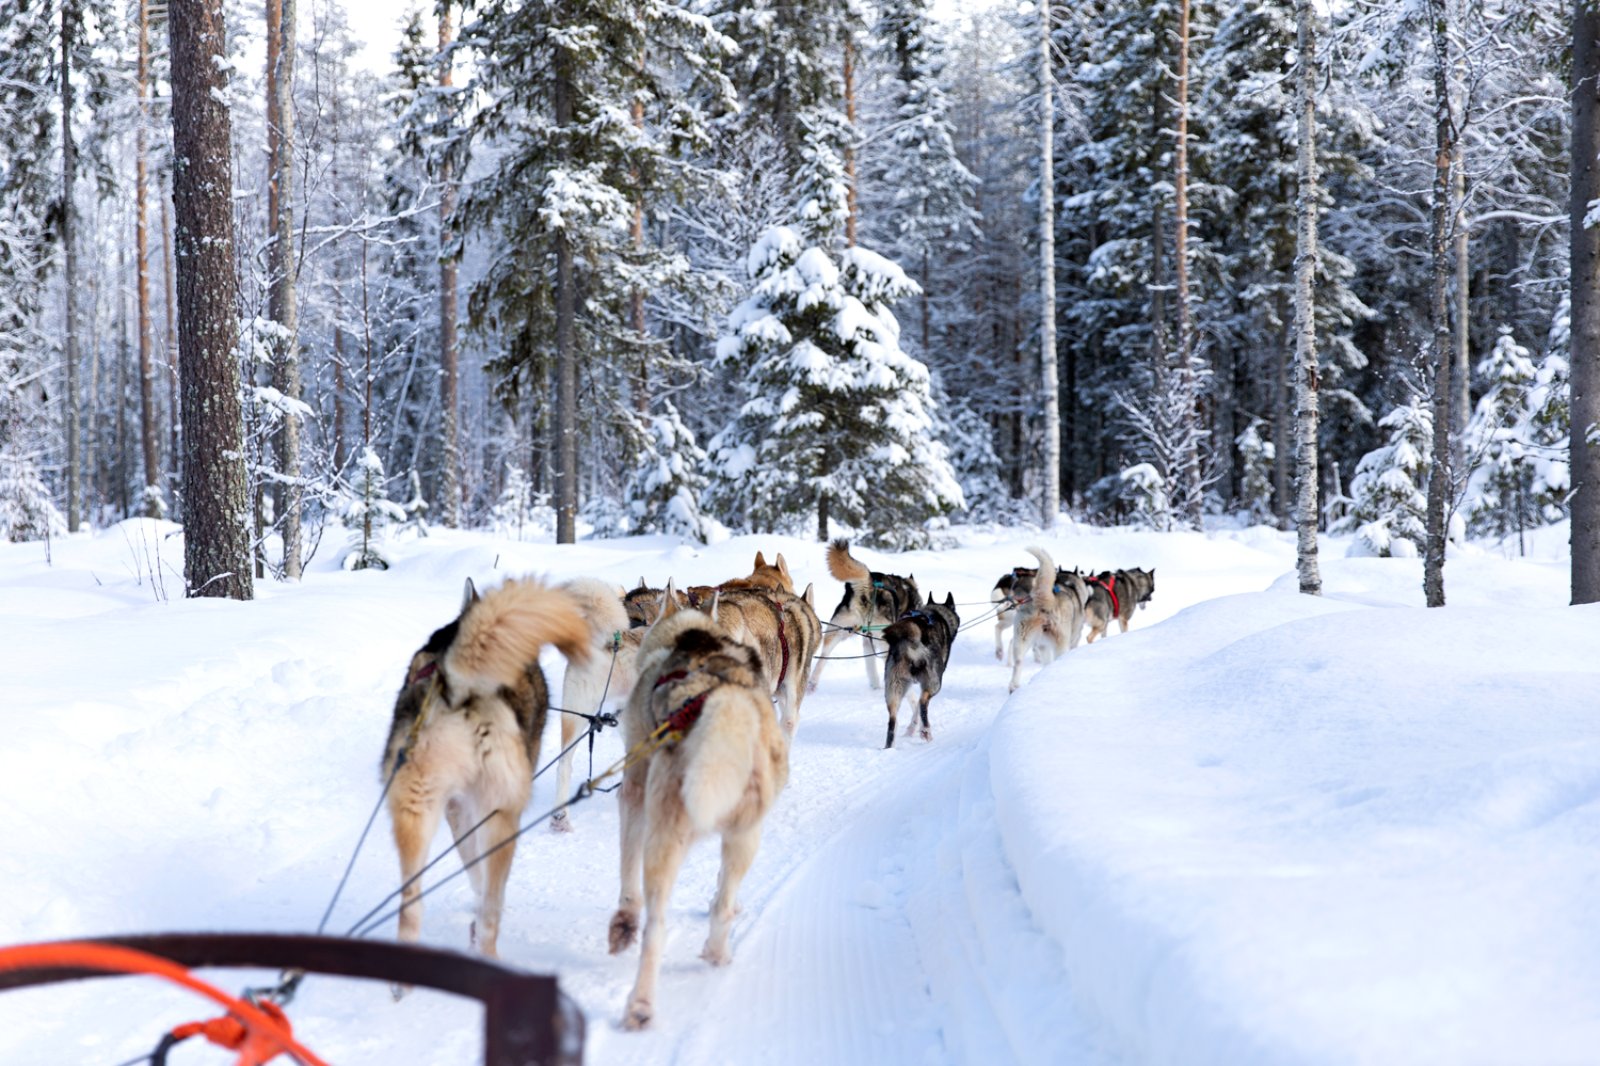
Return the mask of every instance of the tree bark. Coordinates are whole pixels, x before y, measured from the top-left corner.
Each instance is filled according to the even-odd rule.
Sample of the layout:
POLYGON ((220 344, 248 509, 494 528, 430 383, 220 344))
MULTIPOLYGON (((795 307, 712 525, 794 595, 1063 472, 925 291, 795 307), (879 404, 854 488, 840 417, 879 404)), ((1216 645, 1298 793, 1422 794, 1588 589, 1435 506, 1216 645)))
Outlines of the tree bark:
POLYGON ((145 482, 143 513, 147 517, 160 517, 160 501, 157 495, 164 481, 160 464, 158 418, 155 408, 153 346, 150 304, 148 211, 149 194, 147 133, 149 90, 148 0, 138 0, 138 47, 136 82, 139 103, 136 129, 135 206, 135 236, 138 358, 140 389, 140 433, 145 482))
MULTIPOLYGON (((556 539, 558 544, 575 543, 577 502, 576 354, 575 348, 576 272, 571 239, 564 227, 555 233, 557 259, 556 384, 556 465, 554 481, 557 520, 556 539)), ((555 122, 558 128, 566 129, 573 121, 572 86, 570 82, 569 58, 563 49, 557 49, 554 97, 555 122)))
POLYGON ((1433 455, 1427 495, 1426 544, 1424 554, 1424 590, 1427 607, 1445 606, 1444 569, 1449 505, 1452 494, 1450 442, 1452 365, 1454 357, 1448 308, 1448 285, 1451 273, 1450 254, 1451 199, 1454 144, 1456 126, 1450 91, 1451 28, 1447 0, 1429 0, 1434 56, 1434 102, 1436 137, 1436 155, 1431 209, 1430 248, 1432 267, 1430 310, 1431 343, 1429 355, 1434 371, 1432 406, 1433 420, 1433 455))
POLYGON ((62 175, 61 232, 64 260, 65 302, 65 431, 67 450, 67 520, 69 532, 77 532, 81 522, 82 498, 80 443, 79 393, 78 292, 74 188, 76 178, 77 152, 71 124, 75 103, 71 76, 72 54, 81 14, 76 0, 66 0, 61 9, 62 175))
POLYGON ((1193 336, 1187 255, 1188 215, 1188 153, 1190 17, 1190 0, 1180 0, 1179 11, 1177 90, 1178 111, 1175 150, 1175 217, 1174 254, 1177 312, 1177 369, 1180 395, 1185 398, 1179 438, 1183 444, 1180 456, 1185 518, 1197 530, 1203 526, 1203 492, 1199 458, 1199 398, 1193 362, 1193 336))
POLYGON ((1053 124, 1054 120, 1053 75, 1051 60, 1051 1, 1044 0, 1039 6, 1040 20, 1039 56, 1041 87, 1040 137, 1041 157, 1040 169, 1041 361, 1042 374, 1044 450, 1041 484, 1041 518, 1045 530, 1053 528, 1060 510, 1060 421, 1058 371, 1056 348, 1056 281, 1055 277, 1053 124))
MULTIPOLYGON (((454 228, 457 194, 451 161, 445 156, 439 166, 440 198, 439 278, 440 290, 440 385, 441 443, 438 515, 442 525, 452 529, 460 525, 461 490, 459 426, 458 303, 458 262, 454 249, 454 228)), ((439 85, 447 94, 453 85, 453 64, 447 53, 453 39, 451 4, 446 0, 439 8, 438 38, 441 55, 439 85)))
POLYGON ((1316 115, 1315 14, 1312 0, 1296 0, 1298 27, 1297 57, 1298 171, 1297 221, 1298 231, 1295 267, 1295 307, 1297 411, 1296 424, 1297 450, 1297 565, 1300 592, 1310 595, 1322 594, 1317 545, 1319 471, 1318 466, 1319 386, 1313 293, 1318 256, 1318 219, 1319 179, 1316 160, 1316 115))
POLYGON ((1600 13, 1593 0, 1575 0, 1573 19, 1572 175, 1570 210, 1571 346, 1570 408, 1571 510, 1571 603, 1576 604, 1600 602, 1600 434, 1595 433, 1600 421, 1600 228, 1585 224, 1590 204, 1600 198, 1600 58, 1600 13))
POLYGON ((237 354, 237 306, 234 270, 230 117, 225 101, 226 84, 221 63, 227 52, 221 0, 170 0, 168 24, 171 48, 175 170, 174 189, 184 440, 185 572, 189 595, 250 599, 254 593, 249 564, 248 505, 237 354))
MULTIPOLYGON (((268 192, 271 239, 268 246, 269 299, 268 316, 282 331, 274 337, 274 386, 291 402, 301 397, 294 253, 293 170, 294 136, 293 84, 296 43, 296 0, 267 0, 267 113, 269 168, 268 192)), ((301 526, 302 490, 300 483, 300 425, 297 415, 284 411, 277 432, 277 460, 281 479, 273 492, 282 526, 284 578, 298 581, 302 570, 301 526)))
MULTIPOLYGON (((160 195, 160 215, 165 313, 165 338, 168 386, 169 468, 169 484, 180 486, 182 474, 180 378, 179 343, 176 322, 176 269, 172 246, 172 227, 169 212, 170 195, 160 195)), ((182 501, 181 496, 171 501, 170 518, 181 521, 182 501)))
POLYGON ((854 71, 855 61, 853 40, 847 34, 843 47, 843 86, 847 125, 851 139, 845 146, 845 161, 847 193, 846 247, 855 247, 857 240, 858 205, 857 198, 857 166, 854 140, 856 128, 856 97, 854 83, 854 71))

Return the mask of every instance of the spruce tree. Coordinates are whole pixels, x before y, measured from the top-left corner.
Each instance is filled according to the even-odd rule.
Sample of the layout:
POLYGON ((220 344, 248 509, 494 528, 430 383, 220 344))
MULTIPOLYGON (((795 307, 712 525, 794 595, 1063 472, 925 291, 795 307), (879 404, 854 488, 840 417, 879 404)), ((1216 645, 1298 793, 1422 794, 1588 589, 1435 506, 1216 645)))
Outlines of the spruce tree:
POLYGON ((1389 432, 1388 443, 1362 457, 1351 483, 1352 510, 1332 532, 1353 532, 1358 536, 1349 554, 1419 558, 1426 538, 1427 498, 1423 488, 1433 463, 1433 413, 1424 398, 1419 397, 1387 414, 1378 425, 1389 432))

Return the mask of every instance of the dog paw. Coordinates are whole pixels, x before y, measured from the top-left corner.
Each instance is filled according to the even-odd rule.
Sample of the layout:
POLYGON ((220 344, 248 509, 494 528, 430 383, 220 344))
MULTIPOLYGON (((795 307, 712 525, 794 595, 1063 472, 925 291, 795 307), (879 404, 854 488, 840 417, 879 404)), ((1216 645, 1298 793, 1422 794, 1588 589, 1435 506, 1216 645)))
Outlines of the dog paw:
POLYGON ((569 833, 574 830, 565 810, 557 813, 551 820, 550 824, 552 832, 561 833, 569 833))
POLYGON ((391 983, 390 988, 391 994, 394 1001, 398 1002, 405 998, 412 991, 412 986, 407 984, 391 983))
POLYGON ((809 681, 806 686, 806 691, 809 693, 816 693, 819 684, 815 681, 809 681))
POLYGON ((708 941, 701 954, 701 958, 713 966, 724 966, 732 962, 732 956, 725 946, 718 947, 708 941))
POLYGON ((636 1031, 646 1028, 652 1019, 653 1015, 653 1008, 651 1003, 646 1000, 635 999, 630 1002, 623 1023, 625 1030, 636 1031))
POLYGON ((927 728, 923 728, 919 731, 922 740, 926 742, 931 742, 931 730, 927 728))
POLYGON ((612 918, 609 928, 609 954, 618 954, 632 945, 638 932, 638 918, 636 914, 623 910, 618 910, 612 918))

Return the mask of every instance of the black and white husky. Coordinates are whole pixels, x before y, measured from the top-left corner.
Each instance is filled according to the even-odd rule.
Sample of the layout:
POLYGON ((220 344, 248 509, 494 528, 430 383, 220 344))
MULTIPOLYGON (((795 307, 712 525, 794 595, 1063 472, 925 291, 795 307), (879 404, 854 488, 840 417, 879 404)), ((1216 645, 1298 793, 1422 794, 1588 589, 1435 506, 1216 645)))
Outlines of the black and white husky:
POLYGON ((894 623, 902 614, 919 606, 920 598, 914 576, 906 577, 873 571, 850 554, 848 540, 838 539, 830 543, 827 553, 827 568, 834 578, 845 583, 844 595, 829 621, 829 627, 810 679, 810 689, 815 689, 830 651, 851 632, 860 632, 863 638, 863 658, 870 687, 879 688, 877 653, 881 650, 878 631, 894 623))
POLYGON ((918 717, 923 740, 932 740, 928 714, 929 702, 942 688, 942 679, 960 623, 952 593, 943 604, 935 604, 930 593, 927 604, 904 614, 884 631, 883 636, 888 648, 885 665, 885 693, 888 718, 885 748, 893 747, 898 709, 911 684, 915 681, 921 691, 919 703, 908 724, 906 736, 918 730, 918 717))

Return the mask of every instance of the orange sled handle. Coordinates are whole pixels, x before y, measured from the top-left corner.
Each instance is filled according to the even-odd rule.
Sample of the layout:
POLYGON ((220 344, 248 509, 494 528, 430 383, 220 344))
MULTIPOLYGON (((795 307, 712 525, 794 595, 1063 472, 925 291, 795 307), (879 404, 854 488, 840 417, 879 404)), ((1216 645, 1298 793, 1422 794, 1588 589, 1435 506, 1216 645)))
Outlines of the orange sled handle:
POLYGON ((89 969, 115 973, 150 974, 164 978, 216 1002, 227 1010, 230 1017, 178 1027, 172 1034, 183 1038, 197 1034, 241 1052, 235 1066, 260 1066, 281 1054, 288 1054, 305 1066, 329 1066, 326 1062, 296 1042, 283 1011, 266 1000, 259 1006, 231 995, 191 974, 187 969, 167 959, 133 949, 89 941, 71 941, 0 948, 0 970, 62 967, 89 969))

